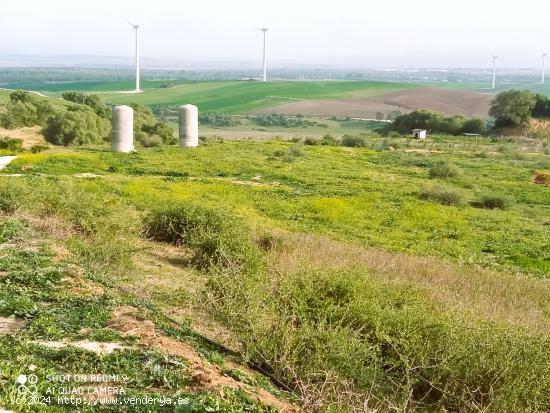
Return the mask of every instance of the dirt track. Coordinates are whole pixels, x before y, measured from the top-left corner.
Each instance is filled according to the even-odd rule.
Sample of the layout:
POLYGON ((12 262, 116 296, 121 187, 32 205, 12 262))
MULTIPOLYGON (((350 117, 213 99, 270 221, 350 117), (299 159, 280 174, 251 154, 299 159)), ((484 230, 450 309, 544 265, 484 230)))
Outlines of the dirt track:
POLYGON ((494 95, 468 91, 461 91, 432 88, 420 88, 410 90, 395 92, 363 99, 331 100, 308 100, 286 104, 253 112, 253 114, 280 113, 289 115, 298 114, 313 116, 347 116, 361 118, 375 118, 377 112, 389 112, 393 111, 408 112, 420 109, 428 109, 441 112, 447 115, 457 115, 474 116, 484 118, 488 117, 489 107, 494 95))

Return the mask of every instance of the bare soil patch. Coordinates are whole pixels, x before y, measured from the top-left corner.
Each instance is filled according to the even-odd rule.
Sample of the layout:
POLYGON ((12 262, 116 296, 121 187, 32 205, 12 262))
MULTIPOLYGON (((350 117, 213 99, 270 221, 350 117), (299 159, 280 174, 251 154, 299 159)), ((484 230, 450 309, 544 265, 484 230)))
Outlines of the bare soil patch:
POLYGON ((273 406, 283 413, 301 412, 298 408, 286 401, 280 399, 263 389, 255 388, 224 375, 219 367, 212 364, 203 358, 188 344, 163 335, 156 328, 153 322, 139 318, 137 308, 127 306, 115 309, 111 321, 110 326, 126 335, 138 337, 144 346, 156 349, 168 354, 182 357, 188 361, 192 372, 192 386, 197 390, 213 389, 220 387, 226 387, 245 390, 252 398, 273 406))
POLYGON ((451 90, 434 88, 419 88, 360 99, 328 100, 307 100, 285 104, 274 107, 253 112, 252 114, 258 114, 279 113, 289 115, 302 114, 308 116, 347 116, 355 118, 372 119, 376 118, 377 112, 385 112, 398 111, 406 113, 416 110, 425 109, 433 110, 448 115, 457 115, 472 116, 484 118, 488 117, 490 103, 494 96, 490 94, 468 91, 451 90))
POLYGON ((0 317, 0 334, 4 334, 14 332, 20 330, 25 327, 26 323, 24 320, 17 319, 13 318, 0 317))

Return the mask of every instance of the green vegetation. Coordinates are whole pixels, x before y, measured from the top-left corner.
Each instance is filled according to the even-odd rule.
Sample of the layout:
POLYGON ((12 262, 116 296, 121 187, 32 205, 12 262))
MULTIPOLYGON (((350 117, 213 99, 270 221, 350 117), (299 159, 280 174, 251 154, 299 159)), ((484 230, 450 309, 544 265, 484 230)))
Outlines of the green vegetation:
MULTIPOLYGON (((110 153, 103 142, 108 132, 108 110, 96 97, 71 92, 64 97, 75 104, 51 117, 44 129, 59 119, 51 141, 67 145, 94 145, 22 152, 0 175, 0 315, 25 324, 20 330, 0 335, 0 408, 16 409, 11 397, 17 390, 14 378, 32 364, 39 377, 58 372, 126 374, 129 394, 190 398, 189 406, 154 408, 160 412, 276 412, 261 396, 260 387, 285 404, 287 395, 240 367, 249 359, 292 389, 305 411, 333 413, 359 410, 427 412, 546 412, 550 406, 550 365, 549 281, 550 273, 547 172, 550 167, 543 140, 520 138, 504 140, 431 135, 425 142, 393 134, 356 133, 357 122, 328 120, 329 129, 313 136, 295 136, 293 141, 258 141, 203 137, 199 147, 189 151, 161 145, 174 143, 174 132, 167 123, 158 121, 149 108, 134 103, 136 139, 144 148, 133 154, 110 153), (122 348, 104 356, 78 347, 79 339, 118 343, 122 348), (228 363, 228 354, 195 332, 202 331, 243 353, 228 363), (39 341, 65 340, 73 346, 58 349, 44 347, 39 341), (216 370, 220 386, 214 389, 202 375, 216 370), (116 319, 122 308, 135 311, 132 319, 116 319), (179 324, 169 321, 160 311, 170 314, 179 324)), ((192 90, 218 94, 205 104, 218 105, 224 112, 203 113, 203 122, 215 127, 250 126, 255 120, 232 115, 245 107, 265 104, 252 98, 263 89, 285 91, 285 83, 212 82, 208 84, 186 84, 165 90, 192 90), (218 88, 234 90, 224 102, 218 88)), ((456 133, 484 126, 479 120, 416 112, 428 124, 456 133)), ((371 93, 344 82, 325 82, 326 90, 297 81, 299 93, 321 96, 349 86, 348 94, 371 93)), ((273 128, 310 119, 261 116, 273 128)), ((82 412, 120 411, 107 406, 86 406, 82 412)), ((53 405, 51 411, 69 411, 69 406, 53 405)), ((149 92, 131 97, 137 100, 154 97, 149 92)))
POLYGON ((0 150, 4 149, 5 150, 13 152, 18 152, 22 150, 22 140, 20 139, 12 138, 8 137, 0 136, 0 150))
POLYGON ((59 112, 49 118, 42 132, 46 141, 54 145, 61 145, 66 146, 73 145, 98 144, 107 139, 108 141, 111 129, 109 119, 102 118, 91 109, 84 106, 73 106, 68 108, 66 112, 59 112))
POLYGON ((106 105, 101 102, 100 98, 96 95, 88 94, 84 94, 76 92, 66 92, 62 94, 62 98, 68 101, 88 106, 92 108, 97 115, 103 118, 110 118, 111 114, 110 108, 106 105))
POLYGON ((427 110, 418 110, 407 114, 401 115, 396 117, 394 122, 388 125, 388 131, 395 131, 404 134, 408 134, 413 129, 426 129, 433 133, 437 133, 455 135, 466 133, 482 134, 486 132, 486 126, 483 120, 475 118, 466 118, 459 115, 447 117, 440 113, 427 110))
POLYGON ((158 121, 151 110, 144 106, 137 104, 133 104, 131 105, 134 110, 134 135, 136 140, 144 147, 148 147, 159 146, 163 144, 170 145, 175 144, 177 141, 174 132, 168 123, 163 121, 158 121))
POLYGON ((443 188, 437 187, 431 187, 423 189, 420 195, 422 199, 438 203, 444 205, 452 205, 459 206, 463 204, 464 202, 460 192, 454 189, 443 188))
MULTIPOLYGON (((491 159, 451 151, 426 155, 318 145, 302 147, 282 142, 225 142, 182 152, 169 147, 129 155, 82 149, 53 153, 23 155, 6 171, 27 173, 25 177, 0 177, 0 192, 3 214, 0 232, 3 242, 26 244, 34 225, 18 216, 55 219, 71 236, 59 238, 72 254, 72 267, 62 267, 45 245, 26 252, 14 245, 0 257, 0 314, 27 320, 28 326, 14 336, 0 337, 0 354, 26 356, 41 378, 48 372, 105 372, 129 375, 131 394, 148 395, 152 390, 191 398, 197 412, 218 405, 218 411, 275 411, 251 399, 247 393, 228 388, 218 393, 196 392, 192 386, 192 374, 184 357, 159 354, 122 335, 110 320, 115 307, 138 304, 127 291, 156 290, 161 285, 144 286, 139 257, 146 248, 162 252, 164 242, 179 246, 177 266, 193 272, 193 283, 186 293, 226 327, 247 358, 258 361, 298 393, 310 411, 346 411, 366 404, 385 412, 397 405, 412 411, 546 411, 549 395, 547 288, 539 278, 550 274, 545 264, 548 228, 544 226, 546 187, 530 183, 530 171, 545 158, 519 159, 515 153, 493 153, 491 159), (463 170, 459 180, 448 180, 446 189, 463 192, 466 199, 496 187, 518 200, 506 210, 482 210, 466 205, 430 204, 418 198, 418 189, 430 182, 426 168, 448 156, 463 170), (45 349, 30 340, 116 340, 126 347, 103 357, 78 348, 45 349), (407 255, 381 255, 362 246, 395 249, 397 240, 407 252, 433 255, 454 262, 469 255, 471 262, 501 270, 485 274, 472 267, 454 269, 407 255), (102 289, 87 297, 75 296, 68 284, 83 273, 89 282, 101 283, 102 289), (280 150, 299 154, 290 166, 269 154, 280 150), (102 178, 83 180, 71 176, 80 172, 100 173, 102 178), (481 166, 492 173, 472 180, 481 166), (113 286, 130 283, 123 294, 113 286), (403 271, 387 264, 401 260, 403 271), (323 234, 346 243, 318 237, 323 234), (262 185, 252 185, 258 175, 262 185), (507 268, 518 274, 506 275, 507 268)), ((144 306, 139 313, 179 340, 196 340, 191 332, 179 333, 144 306)), ((1 405, 12 408, 9 396, 16 386, 7 379, 0 393, 1 405)), ((223 366, 223 374, 244 383, 256 383, 245 374, 223 366)), ((0 361, 1 377, 12 378, 21 372, 0 361)), ((188 306, 188 298, 171 295, 172 305, 188 306)), ((199 341, 197 345, 207 354, 213 353, 199 341)))
POLYGON ((209 269, 220 268, 231 273, 245 272, 251 274, 259 270, 259 253, 250 240, 244 223, 232 216, 226 211, 219 209, 209 208, 199 204, 181 203, 162 207, 152 213, 147 222, 146 229, 148 235, 158 241, 168 242, 189 247, 194 253, 192 263, 202 268, 209 269))
POLYGON ((155 108, 161 106, 175 106, 190 102, 196 104, 201 112, 224 112, 234 114, 243 113, 294 101, 307 99, 356 98, 372 96, 416 87, 409 84, 401 83, 358 81, 330 81, 270 82, 233 81, 229 82, 211 82, 191 83, 180 85, 165 89, 148 90, 138 95, 126 95, 118 93, 107 93, 100 95, 105 102, 113 104, 122 104, 137 103, 155 108))
POLYGON ((429 170, 429 176, 432 178, 457 178, 460 174, 460 170, 453 164, 447 161, 441 161, 434 164, 429 170))
POLYGON ((342 139, 342 145, 348 147, 366 147, 367 145, 367 138, 364 136, 358 135, 360 136, 355 136, 345 135, 342 139))
POLYGON ((510 201, 505 197, 501 195, 497 194, 483 194, 479 199, 472 202, 472 205, 482 208, 489 209, 505 209, 509 207, 510 201))
POLYGON ((535 94, 526 90, 510 90, 499 93, 492 103, 490 111, 490 115, 496 118, 496 126, 506 126, 511 125, 518 126, 525 125, 532 116, 537 104, 537 98, 535 94))
POLYGON ((293 117, 287 116, 280 114, 271 114, 267 115, 261 115, 253 117, 255 123, 261 126, 281 126, 287 128, 302 128, 313 127, 317 126, 326 128, 328 125, 314 121, 309 120, 298 117, 293 117))
POLYGON ((5 105, 5 112, 0 113, 0 127, 8 129, 14 129, 20 127, 25 127, 39 125, 44 125, 46 121, 54 112, 53 106, 47 101, 36 97, 25 91, 19 90, 12 92, 9 96, 10 102, 5 105))
POLYGON ((233 116, 227 113, 221 112, 209 112, 205 113, 199 113, 199 123, 209 125, 220 127, 231 127, 236 126, 241 124, 240 120, 237 119, 233 116))

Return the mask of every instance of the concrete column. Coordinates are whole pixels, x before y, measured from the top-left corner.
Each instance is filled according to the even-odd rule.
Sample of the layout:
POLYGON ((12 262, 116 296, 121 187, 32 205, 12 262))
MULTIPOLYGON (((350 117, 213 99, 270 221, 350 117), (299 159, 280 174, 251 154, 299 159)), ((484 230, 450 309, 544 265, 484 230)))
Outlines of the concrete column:
POLYGON ((186 147, 198 147, 198 108, 190 104, 180 106, 179 111, 179 146, 183 148, 186 147))
POLYGON ((133 124, 133 109, 128 106, 115 106, 112 110, 112 132, 111 147, 113 152, 122 152, 126 153, 134 150, 134 146, 133 139, 134 141, 133 124))

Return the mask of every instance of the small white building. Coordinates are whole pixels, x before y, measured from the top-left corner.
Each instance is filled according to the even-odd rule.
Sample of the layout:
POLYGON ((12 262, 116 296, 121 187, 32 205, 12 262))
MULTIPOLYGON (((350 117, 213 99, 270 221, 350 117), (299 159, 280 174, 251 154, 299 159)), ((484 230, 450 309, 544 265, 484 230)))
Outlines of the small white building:
POLYGON ((428 132, 424 129, 413 129, 412 132, 412 137, 416 139, 426 139, 427 133, 428 132))

